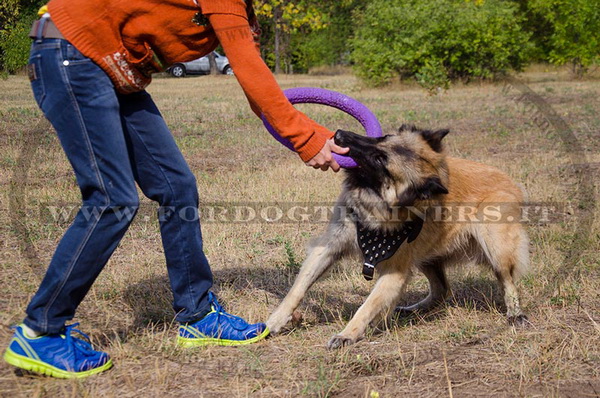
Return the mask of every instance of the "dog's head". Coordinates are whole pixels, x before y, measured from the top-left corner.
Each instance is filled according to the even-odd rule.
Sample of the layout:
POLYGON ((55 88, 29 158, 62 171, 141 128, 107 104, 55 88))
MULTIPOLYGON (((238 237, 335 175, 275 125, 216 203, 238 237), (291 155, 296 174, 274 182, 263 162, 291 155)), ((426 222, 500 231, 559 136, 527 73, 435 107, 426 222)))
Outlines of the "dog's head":
POLYGON ((445 130, 422 130, 410 125, 402 125, 397 133, 375 138, 340 130, 336 132, 334 139, 337 145, 350 148, 349 155, 357 162, 358 167, 346 170, 345 188, 348 193, 363 202, 369 197, 371 201, 384 202, 388 207, 403 206, 411 206, 420 200, 434 199, 439 195, 447 194, 448 173, 442 141, 449 131, 445 130))

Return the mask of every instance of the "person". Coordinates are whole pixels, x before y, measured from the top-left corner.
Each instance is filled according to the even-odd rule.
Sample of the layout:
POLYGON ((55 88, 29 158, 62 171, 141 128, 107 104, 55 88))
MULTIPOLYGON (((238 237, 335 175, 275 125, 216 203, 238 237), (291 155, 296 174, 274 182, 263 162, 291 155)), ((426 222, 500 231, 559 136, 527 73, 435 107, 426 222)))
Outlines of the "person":
POLYGON ((181 346, 249 344, 263 339, 269 332, 264 323, 249 324, 244 319, 225 312, 212 292, 213 276, 204 252, 199 221, 180 212, 199 205, 196 181, 159 111, 145 88, 150 83, 152 73, 165 70, 166 65, 192 60, 209 53, 221 44, 253 111, 259 116, 263 114, 272 126, 284 137, 290 140, 302 160, 314 168, 339 170, 331 152, 343 154, 349 150, 335 145, 332 132, 295 109, 287 100, 260 56, 255 39, 258 28, 251 0, 77 0, 51 0, 32 29, 33 41, 28 69, 35 100, 56 131, 65 153, 74 171, 82 196, 82 207, 60 241, 38 290, 29 303, 23 323, 17 326, 4 358, 10 364, 31 371, 62 378, 83 377, 104 371, 113 365, 108 353, 94 350, 87 337, 72 325, 66 326, 128 228, 131 218, 117 216, 126 208, 136 211, 139 204, 136 182, 145 196, 159 203, 159 225, 173 297, 173 306, 179 326, 177 341, 181 346))

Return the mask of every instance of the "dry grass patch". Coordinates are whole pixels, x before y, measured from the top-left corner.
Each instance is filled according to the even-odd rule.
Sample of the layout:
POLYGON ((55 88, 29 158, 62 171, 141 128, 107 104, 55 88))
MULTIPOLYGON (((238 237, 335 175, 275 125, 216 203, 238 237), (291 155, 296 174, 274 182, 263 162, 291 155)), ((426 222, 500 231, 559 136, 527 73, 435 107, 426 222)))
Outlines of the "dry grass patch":
MULTIPOLYGON (((314 86, 332 89, 353 96, 374 111, 387 131, 409 122, 428 128, 446 127, 452 130, 446 141, 452 156, 469 158, 499 167, 525 186, 532 201, 566 202, 572 206, 559 222, 530 225, 532 272, 520 282, 523 302, 534 326, 520 331, 506 326, 501 294, 491 272, 477 268, 454 270, 449 277, 453 295, 441 309, 421 317, 395 320, 372 330, 364 341, 338 351, 325 350, 327 338, 342 329, 373 287, 362 278, 358 261, 345 261, 314 286, 301 307, 302 319, 282 335, 249 347, 184 350, 175 345, 176 327, 170 307, 171 299, 153 204, 148 199, 121 244, 79 310, 77 319, 98 345, 112 355, 117 366, 108 373, 80 381, 61 381, 18 374, 6 364, 0 364, 0 395, 5 396, 214 396, 338 396, 349 397, 436 396, 597 396, 600 392, 600 296, 600 232, 595 202, 600 196, 597 179, 582 180, 582 168, 572 166, 573 158, 556 132, 539 129, 526 109, 504 93, 502 84, 463 85, 434 97, 416 87, 399 85, 383 89, 365 89, 353 76, 286 76, 279 79, 283 87, 314 86), (582 236, 580 227, 592 219, 593 223, 582 236)), ((182 79, 156 79, 150 90, 196 175, 202 203, 332 203, 338 195, 342 174, 314 172, 270 137, 255 118, 234 78, 208 76, 182 79)), ((0 340, 6 346, 12 334, 8 327, 19 320, 67 223, 53 221, 46 211, 50 205, 78 204, 77 186, 57 140, 51 131, 28 135, 40 117, 23 76, 0 81, 0 279, 4 291, 0 298, 0 340), (23 153, 30 155, 31 166, 21 171, 23 153), (28 177, 16 182, 15 176, 28 177)), ((206 222, 202 225, 207 255, 214 269, 217 293, 227 308, 253 321, 265 320, 291 285, 308 239, 321 231, 325 223, 206 222)), ((596 173, 600 162, 598 152, 600 124, 597 80, 572 81, 548 71, 533 70, 522 77, 530 80, 529 87, 542 97, 572 129, 596 173)), ((303 105, 301 109, 332 129, 361 130, 353 119, 327 107, 303 105)), ((411 303, 426 294, 427 282, 417 275, 409 287, 404 300, 411 303)))

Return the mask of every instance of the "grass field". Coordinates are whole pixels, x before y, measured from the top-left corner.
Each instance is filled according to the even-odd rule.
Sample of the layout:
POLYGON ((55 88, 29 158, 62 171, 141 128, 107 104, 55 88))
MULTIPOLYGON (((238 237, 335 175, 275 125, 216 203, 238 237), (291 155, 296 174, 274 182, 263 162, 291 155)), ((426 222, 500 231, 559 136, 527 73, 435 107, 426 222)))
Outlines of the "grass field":
MULTIPOLYGON (((353 76, 286 76, 279 79, 283 87, 319 86, 354 96, 375 112, 386 131, 408 122, 429 128, 451 128, 446 143, 450 154, 497 166, 525 186, 531 201, 558 203, 553 220, 530 223, 532 272, 519 282, 523 303, 533 325, 523 330, 509 327, 503 314, 502 295, 490 270, 480 268, 456 269, 449 274, 453 297, 435 313, 416 319, 394 319, 385 327, 373 328, 359 344, 331 352, 324 347, 330 336, 341 330, 374 286, 363 279, 359 260, 344 262, 314 286, 300 309, 303 319, 280 336, 243 348, 182 349, 176 346, 171 298, 153 204, 147 198, 123 241, 80 308, 76 319, 99 347, 111 353, 116 367, 107 373, 79 381, 63 381, 22 374, 2 362, 0 366, 0 396, 20 397, 257 396, 280 397, 314 396, 365 397, 565 396, 574 397, 600 396, 600 236, 597 205, 600 165, 600 79, 573 80, 561 73, 539 70, 520 76, 537 95, 537 106, 525 102, 518 88, 501 84, 475 84, 457 87, 434 97, 414 85, 397 85, 383 89, 365 89, 353 76), (539 108, 552 123, 540 123, 539 108)), ((159 78, 149 88, 196 176, 202 203, 332 203, 336 198, 343 175, 312 170, 271 138, 251 112, 234 78, 209 76, 183 79, 159 78)), ((50 208, 77 206, 79 195, 70 167, 52 131, 37 127, 41 117, 29 91, 27 78, 16 76, 0 82, 0 341, 3 348, 11 338, 10 326, 19 323, 67 222, 51 218, 50 208)), ((226 308, 255 322, 265 320, 290 287, 309 239, 325 227, 321 222, 203 223, 206 252, 215 275, 217 293, 226 308)), ((299 108, 332 129, 362 130, 356 121, 336 110, 305 104, 299 108)), ((427 294, 427 280, 416 275, 402 301, 412 303, 427 294)))

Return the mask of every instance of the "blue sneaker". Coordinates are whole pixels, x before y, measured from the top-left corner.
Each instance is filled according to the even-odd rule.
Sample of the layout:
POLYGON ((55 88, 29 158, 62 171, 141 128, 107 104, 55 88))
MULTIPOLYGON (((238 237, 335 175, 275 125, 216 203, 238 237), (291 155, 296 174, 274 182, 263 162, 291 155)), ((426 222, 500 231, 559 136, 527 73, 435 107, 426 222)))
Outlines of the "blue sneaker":
POLYGON ((66 327, 62 334, 45 335, 33 338, 27 337, 23 330, 22 325, 16 326, 14 335, 4 355, 5 361, 14 366, 30 371, 58 378, 81 378, 104 371, 112 367, 112 362, 108 354, 93 350, 87 335, 74 328, 78 323, 66 327), (72 336, 73 331, 77 333, 86 340, 72 336))
POLYGON ((212 310, 202 319, 193 323, 181 324, 179 328, 179 333, 177 339, 178 344, 185 347, 203 346, 210 345, 233 346, 253 343, 263 339, 269 334, 269 330, 264 323, 249 324, 242 318, 229 314, 219 305, 217 300, 213 293, 209 291, 209 299, 212 310))

